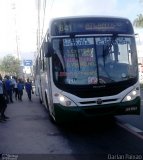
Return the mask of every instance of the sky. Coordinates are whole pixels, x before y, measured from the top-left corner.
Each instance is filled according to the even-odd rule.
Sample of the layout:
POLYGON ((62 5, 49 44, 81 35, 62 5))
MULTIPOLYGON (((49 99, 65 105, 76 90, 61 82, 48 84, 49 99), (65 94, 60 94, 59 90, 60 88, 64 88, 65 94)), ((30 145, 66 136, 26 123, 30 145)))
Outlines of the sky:
MULTIPOLYGON (((33 59, 34 55, 36 55, 37 49, 37 34, 38 10, 37 8, 38 0, 0 0, 0 58, 8 54, 12 54, 17 56, 19 55, 21 59, 33 59)), ((116 16, 129 18, 131 22, 141 13, 143 13, 143 4, 138 0, 80 0, 46 0, 45 17, 44 14, 44 4, 45 0, 41 0, 40 11, 40 22, 41 32, 45 33, 48 27, 48 23, 51 18, 55 17, 68 16, 91 15, 95 15, 116 16)), ((139 33, 137 39, 139 42, 139 44, 143 44, 143 29, 135 29, 135 33, 139 33)), ((139 46, 140 55, 143 49, 139 46)))

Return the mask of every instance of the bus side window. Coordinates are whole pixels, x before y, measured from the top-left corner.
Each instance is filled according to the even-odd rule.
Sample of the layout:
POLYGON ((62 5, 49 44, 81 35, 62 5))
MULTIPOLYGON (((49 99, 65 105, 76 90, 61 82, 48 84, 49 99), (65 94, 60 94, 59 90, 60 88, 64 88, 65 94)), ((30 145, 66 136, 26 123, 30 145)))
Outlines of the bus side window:
POLYGON ((41 72, 42 68, 42 51, 40 49, 40 51, 39 63, 40 67, 39 67, 41 72))
POLYGON ((61 78, 62 80, 64 75, 63 74, 64 72, 63 67, 59 58, 55 53, 53 58, 54 66, 54 71, 56 80, 61 81, 61 78))
POLYGON ((44 53, 44 48, 42 48, 40 54, 41 63, 40 61, 41 65, 40 63, 40 70, 43 71, 45 70, 45 65, 46 65, 44 53))
POLYGON ((47 70, 47 59, 48 58, 44 57, 44 70, 47 70))

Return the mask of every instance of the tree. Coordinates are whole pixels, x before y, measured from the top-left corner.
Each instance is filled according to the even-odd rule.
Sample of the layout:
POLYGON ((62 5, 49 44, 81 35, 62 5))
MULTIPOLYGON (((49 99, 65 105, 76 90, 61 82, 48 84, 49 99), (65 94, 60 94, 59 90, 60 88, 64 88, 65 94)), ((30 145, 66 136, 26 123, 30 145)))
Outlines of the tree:
MULTIPOLYGON (((143 15, 141 14, 137 15, 137 18, 133 21, 133 25, 138 28, 143 28, 143 15)), ((143 4, 143 0, 139 0, 139 1, 141 4, 142 5, 143 4)))
POLYGON ((138 17, 133 21, 133 25, 138 28, 143 28, 143 15, 141 14, 137 15, 138 17))
POLYGON ((1 62, 0 67, 1 71, 2 71, 8 74, 15 75, 17 76, 19 73, 20 65, 20 61, 18 59, 11 55, 6 55, 8 56, 5 56, 1 62))

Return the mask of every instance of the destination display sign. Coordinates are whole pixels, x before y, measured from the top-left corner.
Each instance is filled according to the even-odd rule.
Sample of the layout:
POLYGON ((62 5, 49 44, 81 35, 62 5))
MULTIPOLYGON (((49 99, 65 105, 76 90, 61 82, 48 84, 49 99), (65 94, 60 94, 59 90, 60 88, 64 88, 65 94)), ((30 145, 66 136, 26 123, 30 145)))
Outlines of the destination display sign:
POLYGON ((91 34, 108 33, 118 33, 122 34, 126 33, 127 34, 131 34, 133 33, 133 29, 131 26, 131 22, 125 19, 107 18, 82 18, 76 19, 72 18, 74 19, 65 19, 57 20, 52 23, 51 32, 52 36, 64 35, 71 34, 91 34))

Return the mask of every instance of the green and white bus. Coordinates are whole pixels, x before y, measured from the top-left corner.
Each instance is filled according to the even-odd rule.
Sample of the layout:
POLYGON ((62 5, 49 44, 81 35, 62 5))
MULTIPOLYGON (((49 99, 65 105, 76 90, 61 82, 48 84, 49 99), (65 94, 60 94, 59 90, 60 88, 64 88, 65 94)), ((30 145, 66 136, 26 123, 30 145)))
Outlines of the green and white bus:
POLYGON ((35 73, 36 90, 41 102, 44 104, 49 111, 50 115, 55 122, 63 122, 69 120, 73 120, 80 117, 90 118, 99 116, 112 115, 121 115, 132 114, 139 115, 141 102, 138 69, 137 54, 135 36, 131 22, 127 18, 113 17, 64 17, 51 20, 49 28, 41 45, 40 51, 36 60, 36 75, 35 73))

